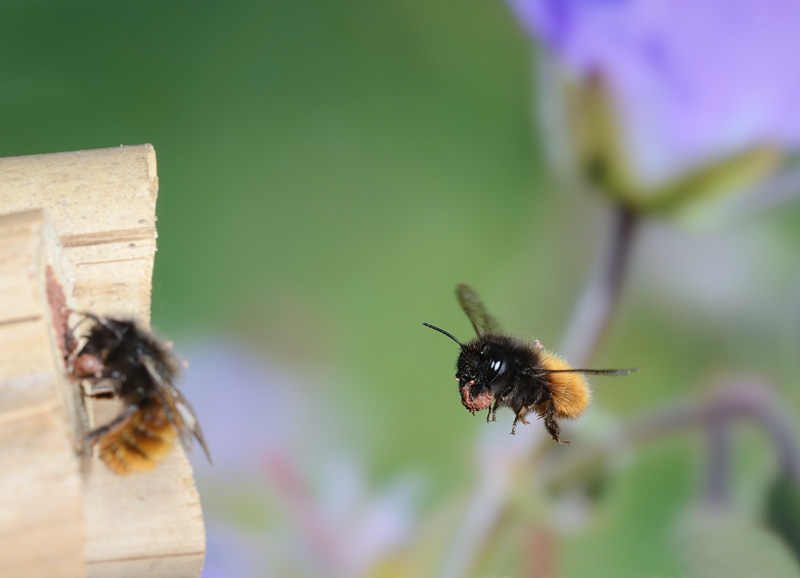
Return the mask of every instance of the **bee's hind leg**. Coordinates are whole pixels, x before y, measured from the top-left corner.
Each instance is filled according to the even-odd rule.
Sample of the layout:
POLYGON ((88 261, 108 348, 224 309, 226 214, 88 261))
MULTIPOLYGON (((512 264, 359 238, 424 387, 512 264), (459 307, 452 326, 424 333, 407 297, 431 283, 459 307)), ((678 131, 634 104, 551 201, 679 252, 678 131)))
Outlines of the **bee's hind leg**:
POLYGON ((509 435, 515 435, 516 427, 517 423, 520 422, 525 425, 529 425, 529 422, 525 419, 525 415, 529 412, 527 407, 522 407, 517 413, 514 421, 512 425, 512 429, 509 435))
POLYGON ((91 444, 92 444, 99 438, 111 431, 117 428, 132 414, 137 411, 137 407, 132 404, 127 407, 113 420, 107 424, 91 431, 86 434, 86 441, 91 444))
POLYGON ((547 406, 547 407, 543 414, 545 428, 554 440, 559 443, 569 445, 569 441, 559 439, 560 430, 558 422, 556 421, 555 410, 552 400, 547 406))
POLYGON ((83 390, 84 394, 88 397, 97 397, 116 393, 116 386, 112 383, 110 383, 106 380, 95 383, 88 379, 84 379, 83 390))

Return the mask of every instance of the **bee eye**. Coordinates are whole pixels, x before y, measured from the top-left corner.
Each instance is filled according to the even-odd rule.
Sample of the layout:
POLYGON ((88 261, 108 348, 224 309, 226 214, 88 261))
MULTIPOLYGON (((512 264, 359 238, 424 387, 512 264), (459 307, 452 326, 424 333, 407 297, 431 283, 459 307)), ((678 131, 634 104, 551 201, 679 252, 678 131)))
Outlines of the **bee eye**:
POLYGON ((498 376, 501 372, 504 366, 503 359, 492 359, 489 364, 489 378, 493 379, 498 376))

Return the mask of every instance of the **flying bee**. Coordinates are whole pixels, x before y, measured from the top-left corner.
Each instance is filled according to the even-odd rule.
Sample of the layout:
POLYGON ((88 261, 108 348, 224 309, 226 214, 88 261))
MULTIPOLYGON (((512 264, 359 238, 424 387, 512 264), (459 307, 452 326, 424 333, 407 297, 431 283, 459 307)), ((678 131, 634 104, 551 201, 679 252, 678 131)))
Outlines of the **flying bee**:
POLYGON ((90 431, 84 440, 87 447, 96 447, 99 456, 113 472, 122 475, 151 470, 169 454, 178 438, 186 450, 191 450, 193 436, 197 440, 211 463, 209 450, 201 429, 191 406, 174 384, 181 367, 180 362, 169 350, 169 346, 132 322, 102 317, 85 312, 84 319, 74 326, 67 336, 67 350, 71 351, 69 368, 72 375, 89 382, 89 396, 111 394, 119 398, 124 404, 122 412, 108 424, 90 431), (93 323, 82 347, 73 342, 73 335, 78 326, 87 319, 93 323))
POLYGON ((545 428, 555 441, 569 445, 567 440, 560 440, 558 419, 577 418, 585 412, 591 400, 591 392, 584 375, 626 375, 639 369, 573 369, 563 358, 547 350, 536 340, 533 345, 503 333, 495 319, 488 314, 478 296, 470 286, 462 283, 457 285, 456 292, 459 302, 475 329, 477 337, 465 344, 445 330, 427 323, 422 324, 445 335, 457 343, 462 348, 457 363, 456 377, 463 406, 472 413, 488 408, 487 422, 494 421, 498 407, 509 407, 516 414, 510 434, 515 435, 517 423, 530 424, 525 418, 528 413, 533 412, 543 419, 545 428))

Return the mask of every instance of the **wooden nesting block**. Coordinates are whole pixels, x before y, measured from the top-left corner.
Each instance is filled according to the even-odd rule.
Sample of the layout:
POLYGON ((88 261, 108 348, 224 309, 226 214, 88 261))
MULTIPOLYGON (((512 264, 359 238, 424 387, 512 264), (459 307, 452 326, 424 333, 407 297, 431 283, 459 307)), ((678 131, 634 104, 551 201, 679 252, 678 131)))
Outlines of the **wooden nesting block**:
POLYGON ((79 420, 69 415, 79 404, 78 392, 67 384, 59 341, 63 342, 64 317, 52 312, 61 308, 65 298, 57 279, 68 279, 61 268, 55 235, 46 222, 44 211, 37 210, 0 217, 0 473, 0 576, 76 577, 85 575, 84 552, 86 537, 82 482, 73 445, 79 420))
MULTIPOLYGON (((158 189, 155 154, 151 145, 0 159, 0 213, 12 213, 44 206, 63 249, 63 259, 74 271, 66 297, 70 308, 114 317, 133 319, 148 328, 153 264, 156 247, 155 206, 158 189)), ((191 468, 180 445, 152 472, 122 477, 111 473, 100 460, 92 459, 82 478, 83 514, 86 535, 85 554, 86 575, 93 577, 151 576, 160 577, 197 577, 201 573, 205 552, 205 535, 200 506, 191 468)), ((105 423, 120 411, 118 403, 86 400, 90 427, 105 423)), ((80 411, 73 411, 73 420, 81 420, 80 411)))

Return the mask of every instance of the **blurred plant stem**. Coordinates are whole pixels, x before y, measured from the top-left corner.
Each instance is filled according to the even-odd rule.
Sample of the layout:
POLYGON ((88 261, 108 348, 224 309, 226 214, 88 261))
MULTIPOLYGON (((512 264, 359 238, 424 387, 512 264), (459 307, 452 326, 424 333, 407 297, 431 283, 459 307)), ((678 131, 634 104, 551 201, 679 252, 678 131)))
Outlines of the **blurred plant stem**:
MULTIPOLYGON (((618 203, 614 208, 609 244, 585 289, 575 310, 560 351, 576 366, 586 365, 608 328, 615 312, 630 260, 633 242, 640 218, 635 211, 618 203)), ((509 499, 514 489, 518 470, 531 456, 537 444, 543 440, 543 436, 526 436, 523 443, 514 444, 514 448, 492 454, 493 464, 490 470, 481 468, 474 493, 470 496, 463 522, 445 559, 440 576, 444 578, 457 578, 468 575, 475 567, 475 563, 485 551, 488 542, 509 506, 509 499)), ((532 562, 539 576, 555 576, 553 569, 541 566, 546 560, 551 563, 552 555, 544 559, 532 562)), ((491 447, 487 440, 496 434, 488 428, 479 441, 478 453, 485 453, 484 447, 491 447)), ((552 543, 552 539, 545 539, 542 534, 550 531, 545 527, 537 528, 536 542, 552 543)), ((478 458, 478 464, 486 462, 478 458)))
POLYGON ((634 447, 640 446, 680 431, 699 429, 706 432, 710 438, 705 498, 709 503, 725 504, 730 472, 730 438, 733 422, 747 418, 767 435, 770 445, 775 448, 778 463, 784 475, 800 485, 800 449, 796 441, 791 419, 783 411, 779 401, 768 384, 755 380, 741 380, 723 384, 715 389, 715 393, 705 401, 692 397, 641 416, 595 442, 584 445, 576 450, 548 456, 547 467, 541 468, 545 481, 544 486, 548 492, 554 492, 589 476, 613 458, 634 447))
POLYGON ((638 214, 626 206, 616 205, 614 211, 610 242, 606 250, 606 254, 601 257, 591 280, 586 285, 564 337, 559 351, 569 359, 573 366, 586 366, 608 329, 618 304, 623 283, 626 276, 635 235, 640 219, 638 214))
POLYGON ((707 475, 705 493, 705 501, 709 507, 716 509, 726 509, 729 501, 729 487, 731 452, 731 443, 728 413, 722 405, 710 410, 707 418, 708 442, 709 441, 707 475))
POLYGON ((554 551, 554 542, 555 538, 551 530, 546 527, 533 528, 530 533, 530 537, 528 545, 528 550, 531 554, 528 560, 528 566, 524 574, 530 578, 552 578, 555 554, 554 551))

